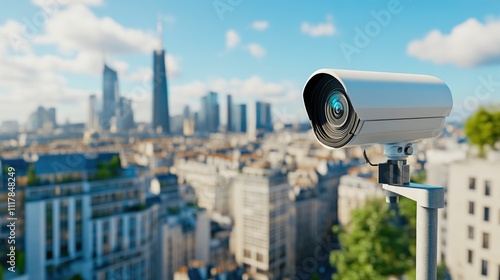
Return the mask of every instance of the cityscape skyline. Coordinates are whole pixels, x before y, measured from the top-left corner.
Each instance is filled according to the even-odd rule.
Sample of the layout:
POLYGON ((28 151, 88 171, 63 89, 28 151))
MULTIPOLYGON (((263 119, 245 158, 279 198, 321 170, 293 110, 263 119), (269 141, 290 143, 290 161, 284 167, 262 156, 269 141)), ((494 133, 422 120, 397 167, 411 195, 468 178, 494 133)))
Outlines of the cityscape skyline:
MULTIPOLYGON (((469 38, 470 34, 485 34, 486 45, 496 45, 497 36, 488 36, 488 31, 498 29, 498 20, 492 11, 497 10, 498 3, 487 1, 481 5, 466 1, 445 19, 416 25, 412 24, 426 7, 425 3, 394 1, 394 13, 387 15, 389 3, 367 4, 360 11, 356 5, 344 3, 329 7, 306 7, 306 3, 296 5, 304 13, 285 17, 270 12, 275 5, 266 3, 270 10, 257 18, 251 13, 262 5, 246 3, 234 7, 220 17, 211 2, 192 8, 188 14, 184 3, 151 1, 141 9, 136 20, 126 19, 116 3, 99 0, 86 0, 74 4, 62 2, 49 9, 46 5, 59 2, 51 1, 17 2, 10 13, 0 12, 2 64, 9 65, 10 70, 1 68, 0 95, 13 106, 0 105, 0 121, 15 119, 26 123, 29 114, 39 106, 59 107, 58 122, 85 122, 84 110, 77 105, 86 102, 87 95, 100 93, 100 62, 106 54, 106 60, 122 78, 121 89, 124 96, 135 101, 136 121, 147 122, 150 118, 152 73, 149 55, 158 45, 153 19, 157 19, 158 11, 168 11, 161 17, 165 27, 166 62, 170 84, 171 115, 179 115, 185 104, 199 110, 198 98, 210 91, 237 96, 245 103, 253 103, 257 97, 273 104, 280 117, 306 121, 305 115, 300 104, 300 91, 309 73, 320 67, 430 74, 439 77, 449 84, 454 96, 456 119, 462 120, 480 104, 498 103, 498 79, 494 62, 499 53, 495 51, 488 52, 471 43, 477 41, 469 38), (442 44, 438 48, 449 54, 440 60, 438 55, 430 52, 427 57, 419 51, 420 46, 431 46, 427 36, 434 30, 442 44), (96 40, 90 40, 87 35, 91 33, 73 19, 82 16, 99 29, 96 40), (451 46, 447 42, 455 38, 461 42, 462 57, 447 51, 451 46), (206 23, 206 32, 198 33, 198 19, 206 23), (32 87, 26 80, 37 80, 45 87, 32 87), (203 53, 193 45, 196 40, 203 41, 203 53), (362 31, 376 23, 371 37, 362 31), (229 72, 237 63, 244 63, 245 67, 229 72), (295 57, 291 67, 282 67, 290 62, 290 57, 295 57), (355 51, 350 56, 345 50, 355 51), (273 40, 278 36, 284 40, 273 40), (305 56, 303 50, 310 50, 305 56), (38 75, 45 72, 51 75, 38 75)), ((445 2, 437 4, 436 11, 447 6, 445 2)), ((221 100, 221 108, 227 101, 221 100)), ((221 119, 226 120, 224 110, 221 119)))
POLYGON ((0 250, 0 280, 100 280, 108 279, 223 280, 300 280, 421 279, 437 270, 436 280, 500 279, 500 46, 500 1, 427 1, 398 0, 376 1, 308 1, 218 0, 196 2, 168 0, 16 0, 0 11, 0 250), (394 195, 413 186, 427 191, 426 196, 394 195), (309 75, 323 68, 367 71, 331 71, 336 78, 309 75), (393 78, 375 72, 423 74, 433 77, 397 75, 393 78), (348 146, 329 143, 337 136, 351 139, 348 146), (316 85, 302 89, 309 76, 316 85))

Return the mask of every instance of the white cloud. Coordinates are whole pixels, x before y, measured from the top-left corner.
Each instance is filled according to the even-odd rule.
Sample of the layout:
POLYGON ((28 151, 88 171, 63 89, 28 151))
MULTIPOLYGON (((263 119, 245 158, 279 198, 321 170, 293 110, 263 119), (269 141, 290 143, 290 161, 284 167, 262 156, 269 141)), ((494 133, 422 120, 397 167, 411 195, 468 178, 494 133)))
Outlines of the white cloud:
POLYGON ((0 57, 0 85, 7 90, 0 95, 3 102, 0 103, 0 109, 2 116, 16 119, 25 120, 28 114, 34 111, 37 106, 52 106, 66 110, 73 116, 85 116, 85 103, 88 96, 88 92, 69 87, 65 78, 52 71, 47 71, 47 58, 37 59, 32 54, 25 57, 16 56, 14 57, 0 57), (29 63, 34 61, 40 61, 40 63, 29 63))
POLYGON ((232 49, 236 47, 240 43, 241 39, 237 32, 235 30, 231 29, 226 32, 226 46, 228 49, 232 49))
POLYGON ((45 34, 35 37, 34 42, 38 44, 54 44, 62 51, 70 53, 74 51, 89 51, 103 53, 121 54, 142 53, 147 53, 154 49, 158 42, 156 37, 139 29, 127 28, 121 25, 109 17, 98 18, 89 8, 81 5, 71 6, 48 19, 45 25, 45 34))
POLYGON ((424 60, 440 64, 450 64, 463 67, 472 67, 485 64, 500 62, 500 19, 490 19, 483 23, 474 18, 470 18, 452 29, 450 34, 444 34, 437 30, 433 30, 426 35, 423 39, 413 41, 408 44, 407 53, 411 56, 424 60))
POLYGON ((321 23, 313 24, 307 22, 303 22, 301 26, 301 29, 302 33, 306 34, 312 37, 332 36, 336 33, 336 29, 333 23, 333 19, 332 16, 328 15, 325 22, 321 23))
POLYGON ((25 31, 25 27, 19 22, 12 20, 8 20, 4 25, 0 26, 0 54, 6 52, 7 50, 11 50, 16 53, 21 52, 26 52, 31 50, 31 48, 27 41, 23 35, 25 31))
POLYGON ((260 45, 255 43, 252 43, 247 46, 247 49, 251 55, 257 58, 262 58, 266 55, 267 51, 260 45))
POLYGON ((92 6, 99 6, 103 4, 103 0, 32 0, 32 3, 37 6, 43 7, 54 6, 65 6, 82 4, 92 6))
POLYGON ((252 24, 252 28, 259 31, 263 31, 267 29, 269 26, 269 22, 264 20, 259 20, 261 21, 254 21, 252 24))

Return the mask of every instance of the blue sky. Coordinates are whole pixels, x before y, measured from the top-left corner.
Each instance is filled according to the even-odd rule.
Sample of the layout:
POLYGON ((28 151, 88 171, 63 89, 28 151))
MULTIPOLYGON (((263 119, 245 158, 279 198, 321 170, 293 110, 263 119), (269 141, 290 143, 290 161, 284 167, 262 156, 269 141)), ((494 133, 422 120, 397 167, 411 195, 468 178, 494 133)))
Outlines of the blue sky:
POLYGON ((234 102, 252 105, 255 100, 267 100, 274 104, 274 117, 286 120, 306 120, 301 98, 302 86, 311 73, 319 68, 332 68, 428 74, 442 78, 451 88, 455 104, 454 118, 460 120, 481 104, 500 103, 500 2, 491 0, 469 1, 290 1, 232 0, 179 1, 167 0, 125 1, 111 0, 35 0, 10 2, 5 9, 0 10, 0 106, 0 120, 16 119, 23 122, 38 105, 57 107, 59 121, 85 121, 88 94, 101 95, 101 75, 103 58, 119 72, 121 94, 133 99, 137 120, 149 122, 151 117, 151 76, 152 50, 159 44, 155 25, 160 14, 163 24, 163 42, 168 53, 167 64, 169 75, 170 109, 173 114, 180 114, 183 106, 188 104, 196 111, 201 96, 209 90, 220 92, 221 108, 225 108, 225 94, 232 93, 234 102))

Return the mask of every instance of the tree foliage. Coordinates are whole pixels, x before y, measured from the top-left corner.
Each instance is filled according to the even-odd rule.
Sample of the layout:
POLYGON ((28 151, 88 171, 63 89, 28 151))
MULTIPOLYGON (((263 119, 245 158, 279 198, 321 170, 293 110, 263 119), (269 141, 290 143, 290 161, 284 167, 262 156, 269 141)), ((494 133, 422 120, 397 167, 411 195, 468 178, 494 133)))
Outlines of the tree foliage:
POLYGON ((415 239, 416 212, 414 202, 401 198, 399 216, 396 210, 390 209, 383 199, 367 200, 365 207, 353 211, 351 215, 351 221, 347 228, 340 231, 339 234, 342 250, 333 252, 330 259, 331 263, 337 268, 338 273, 332 277, 336 280, 348 279, 352 280, 363 279, 386 279, 391 276, 400 276, 411 272, 415 266, 415 254, 416 250, 415 239))
POLYGON ((500 110, 488 110, 482 107, 478 109, 478 111, 467 120, 465 124, 465 132, 468 138, 471 143, 477 145, 479 148, 479 157, 485 157, 485 152, 484 148, 487 146, 495 150, 495 144, 500 141, 500 110))
POLYGON ((98 162, 97 165, 97 169, 94 180, 103 180, 117 177, 119 175, 121 168, 121 164, 119 156, 115 155, 109 161, 105 162, 98 162))
POLYGON ((34 164, 30 164, 28 167, 27 174, 28 179, 27 184, 30 186, 39 185, 41 182, 40 178, 36 175, 36 172, 34 164))

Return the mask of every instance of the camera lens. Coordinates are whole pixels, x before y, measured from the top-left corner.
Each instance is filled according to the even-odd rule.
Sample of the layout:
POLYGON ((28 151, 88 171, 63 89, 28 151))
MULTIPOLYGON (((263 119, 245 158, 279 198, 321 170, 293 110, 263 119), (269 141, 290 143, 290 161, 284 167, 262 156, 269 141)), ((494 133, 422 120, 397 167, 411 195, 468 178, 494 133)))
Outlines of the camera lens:
POLYGON ((333 110, 333 114, 335 118, 340 119, 344 113, 344 106, 340 100, 339 99, 337 94, 335 94, 330 97, 328 102, 331 107, 333 110))
POLYGON ((333 90, 327 94, 327 101, 325 105, 325 109, 326 117, 328 121, 333 127, 338 128, 342 127, 348 119, 349 113, 349 109, 348 102, 345 96, 345 94, 337 90, 333 90))
POLYGON ((327 74, 318 74, 310 79, 304 90, 304 100, 313 129, 317 139, 326 146, 334 148, 340 148, 348 144, 354 136, 357 125, 360 119, 354 110, 344 87, 337 79, 327 74))

